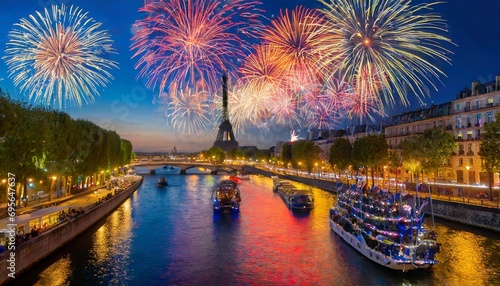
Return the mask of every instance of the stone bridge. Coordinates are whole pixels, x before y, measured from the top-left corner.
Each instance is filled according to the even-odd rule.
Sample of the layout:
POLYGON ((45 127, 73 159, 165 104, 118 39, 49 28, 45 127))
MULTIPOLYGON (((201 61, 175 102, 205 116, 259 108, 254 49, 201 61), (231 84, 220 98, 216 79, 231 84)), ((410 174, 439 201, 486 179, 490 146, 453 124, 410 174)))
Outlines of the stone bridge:
POLYGON ((211 174, 228 173, 234 173, 241 170, 242 166, 229 165, 223 164, 213 164, 206 162, 177 161, 171 161, 164 160, 160 161, 156 160, 150 160, 146 161, 141 161, 129 164, 130 167, 142 167, 149 168, 151 174, 155 174, 158 167, 171 166, 180 168, 180 174, 186 174, 187 169, 196 168, 203 168, 209 170, 211 174))

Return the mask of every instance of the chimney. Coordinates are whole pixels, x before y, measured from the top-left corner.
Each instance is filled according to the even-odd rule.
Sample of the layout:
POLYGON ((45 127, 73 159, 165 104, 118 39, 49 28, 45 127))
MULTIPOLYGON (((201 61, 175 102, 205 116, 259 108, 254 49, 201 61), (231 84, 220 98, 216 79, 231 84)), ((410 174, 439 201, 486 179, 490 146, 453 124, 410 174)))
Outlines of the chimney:
POLYGON ((473 81, 472 84, 472 95, 474 96, 478 94, 478 90, 475 89, 478 87, 479 83, 478 81, 473 81))
POLYGON ((495 91, 496 91, 500 90, 500 74, 497 74, 495 78, 495 91))

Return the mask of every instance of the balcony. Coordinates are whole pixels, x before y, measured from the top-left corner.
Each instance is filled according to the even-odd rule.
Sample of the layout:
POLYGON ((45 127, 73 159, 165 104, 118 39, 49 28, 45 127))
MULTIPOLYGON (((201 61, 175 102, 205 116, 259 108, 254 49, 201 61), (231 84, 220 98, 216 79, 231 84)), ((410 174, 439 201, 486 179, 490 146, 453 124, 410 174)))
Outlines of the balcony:
POLYGON ((465 151, 463 150, 459 150, 458 154, 463 156, 464 154, 465 156, 465 151))
POLYGON ((472 151, 468 151, 467 154, 467 156, 474 156, 474 152, 472 151))
POLYGON ((445 128, 446 131, 449 131, 453 129, 452 125, 450 124, 451 125, 447 125, 445 128))

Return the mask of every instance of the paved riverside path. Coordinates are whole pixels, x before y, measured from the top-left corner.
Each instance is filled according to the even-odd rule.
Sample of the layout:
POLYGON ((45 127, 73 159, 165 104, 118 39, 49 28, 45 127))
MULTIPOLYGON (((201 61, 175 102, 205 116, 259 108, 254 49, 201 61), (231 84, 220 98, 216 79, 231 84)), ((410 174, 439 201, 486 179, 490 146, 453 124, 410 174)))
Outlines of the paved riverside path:
MULTIPOLYGON (((104 198, 108 194, 114 194, 114 189, 109 190, 104 186, 99 187, 94 187, 82 192, 72 195, 68 195, 64 197, 55 199, 49 202, 45 201, 38 203, 28 204, 28 207, 16 209, 16 217, 28 215, 34 218, 42 214, 44 215, 49 213, 51 209, 58 210, 63 206, 66 212, 69 208, 78 210, 80 207, 85 210, 94 205, 104 198)), ((8 223, 9 218, 6 214, 4 212, 0 221, 0 230, 5 229, 8 223)), ((127 179, 131 179, 135 182, 140 179, 140 176, 132 176, 122 176, 116 177, 119 181, 127 179)))
MULTIPOLYGON (((86 196, 89 194, 93 194, 96 191, 101 192, 107 187, 103 186, 94 186, 84 191, 74 194, 70 194, 63 196, 59 198, 54 198, 48 201, 48 195, 44 195, 42 200, 28 200, 28 207, 16 207, 16 215, 28 214, 39 209, 52 206, 58 205, 69 200, 72 200, 79 197, 86 196)), ((7 217, 7 210, 6 212, 7 204, 0 204, 0 219, 7 217)))

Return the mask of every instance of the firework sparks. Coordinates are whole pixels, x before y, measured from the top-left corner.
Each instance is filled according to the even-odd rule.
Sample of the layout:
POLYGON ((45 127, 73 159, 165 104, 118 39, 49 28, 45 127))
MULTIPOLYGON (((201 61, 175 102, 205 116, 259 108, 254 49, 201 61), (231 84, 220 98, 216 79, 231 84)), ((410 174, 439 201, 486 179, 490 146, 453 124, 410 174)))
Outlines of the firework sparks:
MULTIPOLYGON (((321 14, 316 10, 304 8, 299 6, 290 12, 288 10, 282 11, 279 17, 271 22, 271 25, 261 32, 262 40, 272 48, 274 57, 265 62, 278 67, 279 67, 281 72, 278 77, 274 77, 279 83, 274 97, 286 94, 293 94, 296 98, 296 103, 298 110, 307 103, 305 97, 311 98, 311 94, 317 94, 321 88, 322 72, 323 74, 321 57, 318 47, 321 39, 328 36, 321 33, 324 22, 321 14)), ((292 110, 288 104, 282 104, 290 101, 286 98, 276 98, 276 101, 282 103, 279 109, 279 121, 282 121, 282 115, 288 114, 287 117, 292 114, 292 110)))
POLYGON ((309 129, 320 129, 318 130, 327 129, 333 129, 337 123, 335 116, 336 109, 335 108, 335 103, 328 100, 324 100, 317 103, 314 108, 307 113, 306 120, 309 126, 309 129))
POLYGON ((72 6, 68 8, 64 5, 52 7, 51 11, 45 9, 44 13, 36 12, 36 15, 30 15, 30 20, 22 19, 9 34, 9 40, 7 44, 5 60, 8 67, 9 76, 22 92, 27 94, 31 100, 49 105, 57 103, 60 109, 68 100, 81 107, 82 102, 88 103, 93 101, 94 97, 99 95, 98 87, 103 87, 113 78, 108 70, 117 67, 117 63, 105 58, 106 53, 114 53, 111 41, 106 31, 100 29, 101 23, 96 22, 80 9, 72 6))
POLYGON ((316 10, 304 8, 299 6, 289 13, 287 9, 279 18, 271 22, 271 26, 262 32, 262 37, 265 42, 273 47, 277 50, 281 65, 288 74, 286 77, 293 77, 287 85, 293 91, 299 91, 312 82, 317 82, 320 78, 319 74, 320 54, 318 49, 318 45, 323 36, 320 32, 324 21, 320 14, 316 10))
POLYGON ((438 2, 413 5, 407 0, 320 0, 326 7, 322 11, 329 22, 324 28, 338 41, 324 41, 322 51, 330 63, 338 63, 338 67, 346 72, 349 83, 358 86, 364 85, 365 92, 369 97, 378 96, 382 91, 384 102, 391 104, 395 102, 394 96, 399 96, 404 105, 408 103, 406 90, 410 90, 420 98, 428 93, 427 83, 436 88, 432 81, 445 74, 430 60, 441 60, 449 63, 448 50, 442 47, 444 43, 451 43, 450 39, 440 34, 445 32, 446 23, 438 14, 430 12, 438 2), (361 82, 367 79, 381 83, 372 85, 361 82), (361 71, 369 74, 364 76, 361 71))
POLYGON ((240 69, 240 73, 242 74, 242 79, 246 84, 251 85, 257 90, 268 90, 273 96, 279 87, 281 79, 283 78, 286 71, 276 48, 270 45, 257 45, 253 53, 248 56, 240 69))
POLYGON ((202 130, 206 130, 208 128, 208 124, 212 122, 209 115, 209 105, 203 101, 204 96, 203 92, 192 92, 188 86, 185 90, 180 90, 177 94, 172 96, 172 101, 168 104, 167 117, 172 122, 172 126, 178 131, 185 132, 190 135, 195 134, 202 130))
POLYGON ((220 86, 218 75, 226 70, 230 73, 236 68, 233 60, 244 58, 243 52, 247 49, 247 44, 239 35, 253 35, 253 29, 259 27, 260 10, 255 7, 261 2, 242 0, 233 0, 230 4, 214 0, 159 0, 146 5, 139 11, 148 13, 147 17, 136 22, 137 33, 133 36, 131 49, 135 51, 134 57, 139 57, 135 68, 140 69, 138 77, 146 77, 148 86, 154 88, 158 86, 161 92, 172 82, 177 82, 184 86, 189 86, 198 90, 203 90, 212 94, 216 92, 220 86))

